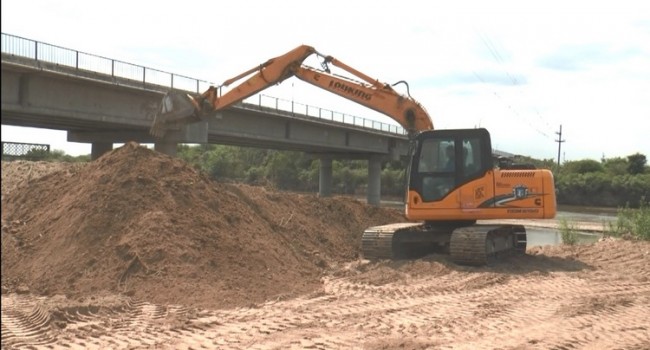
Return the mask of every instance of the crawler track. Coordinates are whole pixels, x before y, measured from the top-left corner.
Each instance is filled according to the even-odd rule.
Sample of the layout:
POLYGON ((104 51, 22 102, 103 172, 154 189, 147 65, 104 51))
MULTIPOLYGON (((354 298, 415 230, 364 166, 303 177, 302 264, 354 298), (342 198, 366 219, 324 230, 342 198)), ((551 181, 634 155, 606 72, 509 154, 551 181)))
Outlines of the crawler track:
POLYGON ((454 230, 450 243, 450 254, 452 261, 464 265, 486 265, 502 256, 508 256, 514 254, 525 254, 526 248, 526 235, 524 227, 519 225, 475 225, 477 226, 465 227, 454 230))
POLYGON ((520 225, 475 225, 463 227, 426 225, 418 223, 399 223, 368 228, 362 235, 362 251, 365 258, 370 260, 389 259, 415 258, 435 252, 449 254, 452 261, 459 264, 480 266, 485 265, 498 258, 518 253, 524 254, 526 250, 526 235, 525 228, 520 225))
POLYGON ((371 227, 364 231, 362 238, 362 251, 365 258, 370 260, 383 259, 393 259, 399 257, 398 244, 393 242, 397 234, 407 232, 418 231, 422 229, 423 225, 418 223, 396 223, 398 224, 393 224, 371 227))

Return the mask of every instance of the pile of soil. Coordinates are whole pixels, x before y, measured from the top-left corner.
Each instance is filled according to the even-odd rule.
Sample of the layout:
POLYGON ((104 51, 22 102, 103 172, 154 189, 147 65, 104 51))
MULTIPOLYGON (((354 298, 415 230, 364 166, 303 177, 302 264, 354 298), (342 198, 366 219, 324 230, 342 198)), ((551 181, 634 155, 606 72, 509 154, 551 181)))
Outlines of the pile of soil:
POLYGON ((104 291, 122 293, 149 302, 222 308, 251 305, 273 299, 290 297, 319 290, 324 270, 331 266, 360 257, 360 235, 366 227, 405 220, 400 210, 374 207, 353 199, 342 197, 321 198, 314 194, 281 193, 267 188, 213 181, 184 162, 133 143, 128 143, 87 164, 71 166, 19 181, 5 188, 5 172, 11 167, 28 166, 28 162, 3 164, 2 229, 2 293, 24 290, 43 295, 63 294, 73 298, 81 298, 104 291))
POLYGON ((17 188, 26 186, 33 180, 57 171, 62 171, 69 174, 77 171, 88 163, 80 162, 77 163, 63 162, 31 161, 17 160, 9 162, 2 161, 2 183, 1 188, 3 197, 10 194, 17 188))

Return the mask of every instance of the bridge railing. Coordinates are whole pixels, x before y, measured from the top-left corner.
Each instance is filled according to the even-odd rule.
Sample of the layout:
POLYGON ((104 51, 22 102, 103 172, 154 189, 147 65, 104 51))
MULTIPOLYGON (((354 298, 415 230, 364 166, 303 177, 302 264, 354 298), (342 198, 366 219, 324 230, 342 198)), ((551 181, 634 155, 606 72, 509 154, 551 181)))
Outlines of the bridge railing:
MULTIPOLYGON (((55 64, 81 71, 89 71, 106 75, 116 78, 128 79, 145 85, 149 84, 197 93, 207 90, 214 83, 177 74, 104 57, 8 34, 1 33, 1 49, 2 53, 55 64)), ((402 127, 369 119, 266 95, 259 94, 245 100, 244 102, 278 110, 357 126, 406 136, 406 132, 402 127)))
POLYGON ((8 34, 1 33, 1 53, 18 56, 84 71, 88 71, 107 75, 112 77, 128 79, 145 84, 150 84, 198 93, 205 90, 214 83, 164 71, 92 54, 55 45, 45 43, 8 34))
POLYGON ((363 127, 402 135, 406 135, 406 131, 402 127, 385 123, 340 112, 313 106, 290 100, 274 97, 263 94, 259 94, 245 100, 246 103, 258 105, 262 107, 270 108, 321 119, 363 127))
POLYGON ((2 146, 2 160, 13 160, 20 159, 37 160, 45 158, 50 152, 50 145, 48 144, 18 143, 20 142, 1 142, 2 146))

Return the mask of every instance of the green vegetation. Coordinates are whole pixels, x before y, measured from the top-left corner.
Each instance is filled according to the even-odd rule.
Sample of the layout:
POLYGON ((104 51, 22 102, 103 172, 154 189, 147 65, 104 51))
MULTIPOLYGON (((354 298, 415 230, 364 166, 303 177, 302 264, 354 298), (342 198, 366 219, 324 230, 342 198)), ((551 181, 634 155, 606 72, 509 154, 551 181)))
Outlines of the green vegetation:
POLYGON ((566 162, 558 169, 554 169, 558 203, 573 205, 615 207, 625 206, 629 203, 635 203, 633 207, 637 207, 636 203, 641 203, 643 198, 650 198, 650 172, 645 155, 637 153, 624 158, 603 159, 599 162, 592 160, 585 160, 566 162))
MULTIPOLYGON (((85 162, 90 161, 90 155, 74 156, 67 155, 64 151, 60 150, 55 150, 49 151, 41 149, 34 149, 29 151, 23 156, 14 158, 27 160, 32 161, 65 162, 85 162)), ((4 161, 4 155, 3 158, 4 161)))
MULTIPOLYGON (((235 181, 272 186, 281 190, 305 191, 316 192, 319 187, 319 171, 320 161, 312 155, 298 152, 248 148, 222 145, 210 145, 200 146, 180 145, 178 151, 178 155, 196 168, 208 174, 215 179, 235 181)), ((332 192, 339 194, 355 194, 364 193, 367 183, 368 169, 366 160, 332 159, 332 192)), ((382 194, 392 196, 402 196, 405 184, 405 163, 387 161, 382 163, 381 184, 382 194)))
POLYGON ((575 226, 566 219, 562 218, 559 222, 559 229, 563 243, 569 245, 576 245, 578 238, 578 231, 575 226))
POLYGON ((640 202, 638 208, 631 208, 627 205, 624 207, 618 209, 617 219, 615 223, 610 223, 606 232, 608 235, 619 236, 623 236, 627 235, 636 238, 644 240, 650 240, 650 203, 643 198, 640 202))

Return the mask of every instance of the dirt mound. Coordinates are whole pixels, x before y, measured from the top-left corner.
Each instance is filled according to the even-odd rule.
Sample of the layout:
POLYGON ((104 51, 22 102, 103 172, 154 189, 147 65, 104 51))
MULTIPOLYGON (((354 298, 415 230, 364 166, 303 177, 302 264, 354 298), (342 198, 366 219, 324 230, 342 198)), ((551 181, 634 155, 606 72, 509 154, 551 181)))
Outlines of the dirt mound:
POLYGON ((365 227, 404 220, 400 210, 372 207, 352 199, 340 197, 319 198, 315 195, 280 193, 263 188, 236 184, 215 183, 180 160, 150 150, 135 143, 127 144, 84 166, 63 169, 32 179, 5 195, 5 164, 3 164, 2 235, 2 285, 5 292, 27 287, 31 292, 49 295, 63 293, 72 297, 79 297, 102 291, 119 292, 156 303, 174 303, 210 307, 235 307, 309 292, 319 288, 322 272, 329 266, 358 257, 361 233, 365 227))
POLYGON ((18 160, 9 162, 2 162, 2 197, 8 195, 17 188, 27 186, 33 180, 54 172, 65 171, 73 174, 87 164, 85 163, 53 162, 39 161, 26 161, 18 160))

